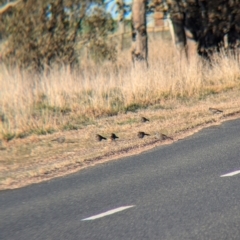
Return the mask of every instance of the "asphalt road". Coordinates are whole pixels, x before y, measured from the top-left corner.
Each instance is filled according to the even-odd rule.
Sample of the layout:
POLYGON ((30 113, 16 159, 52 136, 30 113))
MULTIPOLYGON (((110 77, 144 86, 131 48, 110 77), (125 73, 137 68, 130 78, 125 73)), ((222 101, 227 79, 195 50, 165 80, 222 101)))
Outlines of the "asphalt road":
POLYGON ((158 240, 165 239, 169 240, 206 239, 219 240, 240 239, 240 175, 238 171, 240 167, 240 120, 226 122, 219 126, 205 129, 190 137, 170 145, 166 145, 140 155, 109 162, 86 169, 72 175, 19 189, 0 192, 0 240, 7 240, 62 239, 67 240, 75 239, 86 240, 114 240, 143 239, 158 240), (229 176, 222 176, 231 172, 229 176))

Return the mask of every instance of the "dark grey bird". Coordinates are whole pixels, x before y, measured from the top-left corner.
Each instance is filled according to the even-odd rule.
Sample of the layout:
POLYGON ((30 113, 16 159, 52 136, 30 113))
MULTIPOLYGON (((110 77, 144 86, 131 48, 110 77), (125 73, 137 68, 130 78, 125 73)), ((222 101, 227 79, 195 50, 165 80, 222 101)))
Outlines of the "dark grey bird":
POLYGON ((57 138, 50 141, 55 141, 59 143, 64 143, 65 141, 65 137, 64 136, 57 138))
POLYGON ((144 138, 145 136, 149 136, 151 135, 144 132, 140 131, 141 132, 138 132, 137 136, 140 138, 144 138))
POLYGON ((213 114, 219 114, 223 113, 223 111, 215 108, 211 108, 210 106, 209 111, 213 114))
POLYGON ((117 137, 115 133, 112 133, 110 137, 111 141, 115 141, 118 137, 119 139, 118 135, 117 137))
POLYGON ((157 132, 156 135, 157 138, 161 140, 173 140, 173 138, 161 133, 157 132))
POLYGON ((98 134, 96 134, 96 140, 99 141, 106 140, 108 139, 98 134))
POLYGON ((141 122, 149 122, 149 119, 145 118, 146 117, 141 117, 141 122))

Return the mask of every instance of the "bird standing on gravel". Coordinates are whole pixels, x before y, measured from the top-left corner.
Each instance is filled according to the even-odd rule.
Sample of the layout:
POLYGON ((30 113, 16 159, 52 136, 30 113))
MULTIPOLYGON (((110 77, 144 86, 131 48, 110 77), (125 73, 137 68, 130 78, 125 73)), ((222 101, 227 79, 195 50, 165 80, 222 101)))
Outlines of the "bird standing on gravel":
POLYGON ((148 136, 151 135, 144 132, 140 132, 142 131, 138 132, 137 136, 140 138, 144 138, 144 136, 148 136))
POLYGON ((141 117, 141 122, 149 122, 149 119, 145 118, 146 117, 141 117))
POLYGON ((96 134, 96 140, 99 141, 106 140, 108 139, 98 134, 96 134))
POLYGON ((211 108, 210 106, 209 111, 213 114, 219 114, 223 113, 223 111, 215 108, 211 108))
POLYGON ((118 137, 119 139, 118 135, 117 137, 115 133, 112 133, 110 137, 111 141, 115 141, 118 137))
POLYGON ((59 143, 64 143, 65 141, 65 137, 64 136, 57 138, 50 141, 55 141, 59 143))
POLYGON ((161 133, 157 132, 156 134, 156 138, 160 139, 161 140, 173 140, 173 138, 161 133))

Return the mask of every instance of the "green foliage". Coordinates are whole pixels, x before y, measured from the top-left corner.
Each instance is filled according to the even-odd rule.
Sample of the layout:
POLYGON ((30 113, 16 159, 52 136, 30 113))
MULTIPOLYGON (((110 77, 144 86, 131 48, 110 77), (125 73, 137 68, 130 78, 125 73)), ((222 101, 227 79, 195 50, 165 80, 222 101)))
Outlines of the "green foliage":
POLYGON ((63 130, 67 131, 74 130, 78 130, 79 128, 79 127, 70 123, 67 123, 67 124, 63 126, 63 130))
POLYGON ((17 133, 16 138, 20 138, 21 139, 25 138, 29 136, 29 133, 27 132, 22 132, 18 134, 17 133))
POLYGON ((56 131, 52 128, 45 128, 47 129, 42 128, 39 128, 32 130, 32 134, 33 133, 37 135, 45 135, 54 133, 56 131))
POLYGON ((140 109, 144 107, 143 106, 139 104, 135 103, 131 104, 129 104, 129 105, 125 107, 125 111, 128 112, 128 111, 131 112, 135 112, 140 109))
POLYGON ((183 1, 185 0, 168 0, 169 11, 172 21, 178 29, 176 32, 177 40, 185 45, 186 41, 184 33, 184 29, 188 29, 196 42, 198 42, 198 50, 201 55, 208 57, 210 57, 215 50, 220 51, 221 47, 235 49, 239 48, 240 30, 239 26, 240 14, 240 2, 232 0, 210 0, 212 1, 203 0, 199 1, 191 0, 183 1))
POLYGON ((6 132, 8 133, 3 133, 3 140, 8 141, 10 141, 15 138, 16 134, 11 132, 6 132))
POLYGON ((55 1, 51 0, 29 0, 18 4, 16 8, 14 8, 12 16, 8 20, 8 24, 6 25, 8 37, 7 51, 4 57, 5 62, 11 65, 17 65, 24 69, 37 70, 41 70, 46 66, 50 66, 54 63, 61 64, 67 64, 72 65, 76 63, 77 59, 74 48, 75 40, 78 27, 76 22, 74 27, 69 27, 73 24, 71 20, 64 10, 64 0, 59 0, 55 1))
POLYGON ((138 122, 138 119, 132 118, 128 119, 124 121, 118 122, 116 123, 121 126, 122 125, 129 125, 127 124, 131 125, 138 122))
POLYGON ((96 7, 90 11, 86 18, 84 22, 84 26, 85 30, 83 35, 85 40, 86 40, 88 49, 91 56, 96 62, 100 62, 107 59, 108 60, 115 61, 117 52, 116 49, 116 44, 108 41, 107 37, 109 33, 109 32, 113 32, 115 24, 110 14, 106 12, 103 8, 99 7, 96 7))
POLYGON ((10 66, 15 66, 32 71, 40 71, 55 66, 69 65, 72 67, 78 64, 79 58, 76 49, 77 41, 82 40, 86 40, 93 51, 100 59, 113 59, 113 49, 111 45, 107 45, 103 40, 111 29, 111 17, 105 13, 104 9, 96 7, 92 13, 90 10, 92 1, 97 7, 102 1, 98 0, 24 0, 19 3, 10 10, 0 16, 2 21, 0 21, 0 31, 1 35, 6 41, 5 51, 1 53, 3 61, 10 66), (88 28, 87 32, 83 33, 82 29, 83 25, 83 20, 88 28), (81 32, 80 36, 77 35, 81 32))

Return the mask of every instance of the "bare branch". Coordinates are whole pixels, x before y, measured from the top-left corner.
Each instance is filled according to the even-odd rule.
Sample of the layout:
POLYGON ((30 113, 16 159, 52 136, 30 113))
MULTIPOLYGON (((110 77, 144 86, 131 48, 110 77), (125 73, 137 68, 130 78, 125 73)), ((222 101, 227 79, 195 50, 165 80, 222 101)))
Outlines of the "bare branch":
POLYGON ((5 5, 4 6, 0 8, 0 14, 3 14, 8 11, 12 8, 16 6, 16 5, 22 1, 23 0, 18 0, 15 2, 10 2, 5 5))

